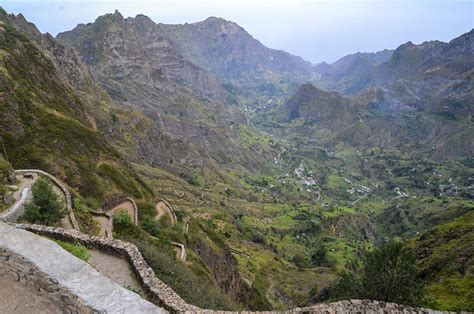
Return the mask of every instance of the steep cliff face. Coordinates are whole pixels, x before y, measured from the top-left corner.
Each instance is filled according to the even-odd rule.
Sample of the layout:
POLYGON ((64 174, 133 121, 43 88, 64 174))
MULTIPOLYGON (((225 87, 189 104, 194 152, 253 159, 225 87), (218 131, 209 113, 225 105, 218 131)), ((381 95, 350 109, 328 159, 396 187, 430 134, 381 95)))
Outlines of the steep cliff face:
POLYGON ((220 18, 210 17, 204 21, 195 23, 180 25, 171 25, 159 24, 159 26, 167 36, 175 41, 185 57, 193 62, 217 75, 221 78, 228 80, 252 79, 261 81, 265 78, 269 78, 273 76, 292 75, 294 79, 303 80, 311 77, 313 70, 312 65, 301 58, 289 54, 283 51, 270 49, 264 46, 244 29, 235 23, 220 18))
MULTIPOLYGON (((244 29, 235 23, 219 18, 211 17, 203 21, 195 23, 180 25, 171 25, 159 24, 159 29, 176 44, 179 50, 185 58, 216 75, 224 82, 229 83, 237 89, 239 94, 253 94, 257 96, 261 94, 281 94, 293 83, 303 83, 311 79, 315 73, 312 64, 299 57, 294 56, 286 52, 267 48, 252 36, 244 29)), ((231 85, 227 85, 228 89, 232 90, 231 85)))
POLYGON ((91 90, 94 84, 88 70, 86 65, 81 61, 77 53, 72 49, 59 44, 49 33, 42 34, 33 23, 28 22, 22 14, 15 15, 11 14, 3 14, 3 18, 13 27, 19 32, 24 34, 37 45, 37 46, 54 64, 56 68, 61 74, 61 79, 80 90, 91 90))
POLYGON ((140 111, 147 118, 135 120, 133 129, 127 122, 117 121, 114 131, 129 139, 136 154, 128 157, 132 160, 164 168, 176 174, 190 172, 207 166, 218 172, 222 168, 249 165, 251 169, 260 168, 270 159, 259 152, 265 151, 263 147, 257 148, 257 154, 245 147, 242 139, 237 131, 239 125, 246 125, 246 120, 239 108, 229 105, 226 101, 228 94, 224 90, 216 77, 183 57, 174 42, 162 31, 161 27, 143 15, 126 19, 118 12, 99 17, 93 24, 79 25, 73 30, 59 34, 57 40, 77 50, 82 60, 86 62, 95 81, 105 88, 110 96, 121 105, 140 111))
POLYGON ((147 91, 153 90, 157 93, 166 96, 176 93, 194 92, 198 95, 214 99, 225 99, 226 95, 218 80, 214 76, 183 58, 172 42, 162 34, 153 21, 142 15, 132 18, 125 19, 117 10, 114 14, 109 14, 99 17, 93 24, 79 25, 72 31, 61 33, 57 36, 57 40, 77 50, 83 59, 90 67, 94 78, 102 84, 116 100, 125 100, 126 104, 140 107, 147 104, 145 100, 140 101, 141 95, 136 89, 147 91))

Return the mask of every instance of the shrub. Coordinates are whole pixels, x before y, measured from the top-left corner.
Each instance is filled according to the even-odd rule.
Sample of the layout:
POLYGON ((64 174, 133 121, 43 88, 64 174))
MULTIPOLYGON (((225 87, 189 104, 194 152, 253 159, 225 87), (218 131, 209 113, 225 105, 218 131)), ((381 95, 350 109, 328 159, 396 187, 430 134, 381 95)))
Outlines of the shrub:
POLYGON ((93 235, 99 235, 100 228, 97 223, 93 218, 91 214, 91 208, 87 205, 86 201, 84 201, 76 194, 73 200, 74 212, 80 227, 81 231, 93 235))
POLYGON ((302 268, 308 267, 308 264, 304 255, 300 253, 296 253, 291 259, 291 260, 297 267, 302 268))
POLYGON ((144 230, 151 235, 157 237, 160 235, 161 226, 160 222, 155 220, 152 218, 148 216, 145 216, 140 223, 140 225, 143 229, 144 230))
POLYGON ((327 252, 325 248, 321 246, 311 255, 311 263, 312 265, 317 267, 326 266, 329 264, 327 254, 327 252))
POLYGON ((53 190, 50 180, 44 177, 40 177, 34 184, 32 188, 33 200, 26 206, 25 215, 26 220, 33 223, 46 224, 53 224, 59 222, 66 212, 59 198, 53 190))
POLYGON ((372 252, 368 252, 362 259, 363 263, 360 267, 351 267, 354 269, 345 272, 333 291, 333 296, 338 299, 369 299, 381 301, 392 302, 414 306, 420 305, 423 300, 422 285, 418 279, 415 264, 415 255, 410 251, 401 249, 403 248, 401 243, 390 242, 381 249, 376 249, 372 252))
POLYGON ((124 210, 119 208, 115 213, 114 218, 114 227, 116 227, 121 228, 126 227, 132 224, 131 218, 129 214, 124 210))

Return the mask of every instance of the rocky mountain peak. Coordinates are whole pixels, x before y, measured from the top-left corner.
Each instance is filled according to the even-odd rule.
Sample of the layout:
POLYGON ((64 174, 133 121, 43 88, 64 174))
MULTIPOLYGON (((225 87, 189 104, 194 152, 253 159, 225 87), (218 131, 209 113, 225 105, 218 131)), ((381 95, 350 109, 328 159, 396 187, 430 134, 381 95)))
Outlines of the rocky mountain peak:
MULTIPOLYGON (((94 66, 92 70, 98 80, 108 84, 112 94, 120 95, 125 92, 115 90, 119 85, 115 80, 122 82, 129 80, 135 83, 140 82, 140 88, 147 86, 150 94, 158 91, 169 95, 181 93, 176 90, 184 87, 197 95, 212 99, 225 99, 226 95, 220 83, 215 77, 184 58, 172 40, 151 19, 144 15, 124 19, 118 11, 114 13, 101 16, 93 23, 81 27, 77 27, 71 31, 58 34, 57 39, 64 44, 75 48, 87 64, 94 66)), ((144 97, 140 96, 133 102, 135 106, 142 101, 144 97)), ((131 84, 126 84, 129 89, 131 84)))
POLYGON ((119 26, 124 25, 125 20, 122 14, 117 10, 116 9, 114 13, 108 13, 98 17, 93 24, 94 25, 98 28, 102 28, 106 26, 119 26))
POLYGON ((218 17, 208 17, 207 19, 201 22, 193 23, 199 27, 203 27, 209 30, 213 30, 220 35, 225 34, 230 35, 235 34, 239 34, 245 36, 252 37, 246 30, 234 22, 218 17))

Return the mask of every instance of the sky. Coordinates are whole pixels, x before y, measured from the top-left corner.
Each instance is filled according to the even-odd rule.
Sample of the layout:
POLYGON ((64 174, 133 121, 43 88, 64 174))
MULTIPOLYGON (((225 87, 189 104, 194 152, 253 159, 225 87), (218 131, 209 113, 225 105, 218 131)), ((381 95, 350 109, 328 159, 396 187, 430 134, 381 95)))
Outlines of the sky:
POLYGON ((472 29, 474 22, 474 0, 251 0, 157 0, 153 1, 107 0, 98 1, 84 0, 0 0, 0 5, 10 13, 21 13, 42 31, 55 35, 61 31, 70 30, 80 23, 93 22, 98 16, 118 10, 126 17, 144 14, 156 22, 171 24, 191 23, 203 20, 210 16, 215 16, 236 22, 243 27, 254 37, 270 48, 281 49, 315 63, 325 61, 330 63, 348 54, 358 52, 373 52, 385 49, 393 49, 408 41, 419 43, 429 40, 448 41, 472 29))

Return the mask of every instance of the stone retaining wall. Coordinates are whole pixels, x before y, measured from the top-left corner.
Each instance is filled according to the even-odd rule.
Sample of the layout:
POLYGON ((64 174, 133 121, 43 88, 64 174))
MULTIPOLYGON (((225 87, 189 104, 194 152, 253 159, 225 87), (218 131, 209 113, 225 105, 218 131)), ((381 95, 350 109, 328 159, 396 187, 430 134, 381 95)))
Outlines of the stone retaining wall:
POLYGON ((20 228, 42 235, 66 241, 72 242, 76 241, 88 246, 104 252, 116 255, 126 258, 130 263, 140 283, 152 302, 170 311, 177 312, 198 312, 202 309, 187 303, 167 285, 155 276, 154 272, 144 259, 137 247, 130 243, 119 240, 115 240, 93 236, 86 235, 77 231, 39 225, 17 224, 16 227, 20 228))
POLYGON ((66 202, 66 207, 68 212, 69 218, 74 229, 79 231, 80 230, 79 225, 75 217, 72 207, 72 201, 70 193, 67 187, 63 182, 59 180, 54 176, 44 171, 36 169, 19 169, 14 171, 15 174, 20 173, 35 173, 46 176, 65 194, 66 202))
POLYGON ((131 202, 134 210, 133 216, 131 216, 132 222, 133 224, 138 225, 138 208, 136 203, 134 199, 129 197, 126 197, 120 196, 110 200, 108 200, 103 209, 103 211, 113 218, 115 211, 111 212, 112 209, 127 201, 131 202))
POLYGON ((168 207, 171 213, 172 217, 172 218, 175 223, 178 222, 177 216, 173 208, 170 203, 163 199, 158 199, 157 203, 161 201, 162 202, 168 207))
MULTIPOLYGON (((234 314, 237 312, 227 311, 220 311, 203 309, 187 303, 167 285, 158 278, 156 276, 150 266, 146 262, 137 247, 130 243, 118 240, 114 240, 86 235, 76 231, 38 225, 17 224, 16 227, 37 233, 43 235, 67 241, 76 241, 104 252, 117 255, 126 258, 130 263, 140 283, 149 296, 151 301, 160 306, 172 312, 179 313, 234 314)), ((428 314, 441 313, 449 313, 439 311, 417 308, 391 303, 366 300, 346 300, 328 304, 323 303, 307 307, 297 308, 285 311, 266 311, 258 312, 244 311, 239 313, 259 313, 263 314, 268 313, 274 314, 315 313, 409 313, 424 313, 428 314)))
POLYGON ((12 222, 16 221, 19 217, 23 215, 26 204, 31 200, 32 196, 32 192, 30 188, 24 188, 22 192, 21 193, 21 197, 19 201, 18 201, 10 208, 5 212, 1 214, 0 215, 0 220, 2 220, 8 222, 12 222))
MULTIPOLYGON (((61 308, 63 313, 166 313, 167 311, 153 304, 142 298, 137 294, 119 285, 101 274, 90 265, 66 251, 56 243, 48 239, 0 222, 0 272, 6 272, 35 293, 52 301, 61 308)), ((68 231, 77 233, 77 231, 61 229, 66 235, 68 231)))

